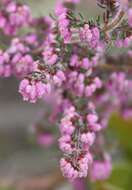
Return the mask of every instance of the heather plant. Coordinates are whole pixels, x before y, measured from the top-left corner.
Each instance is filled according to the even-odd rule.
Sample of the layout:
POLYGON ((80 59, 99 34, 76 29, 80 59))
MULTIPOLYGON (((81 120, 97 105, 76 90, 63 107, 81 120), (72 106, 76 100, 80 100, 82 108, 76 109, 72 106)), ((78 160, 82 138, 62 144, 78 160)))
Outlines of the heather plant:
POLYGON ((73 182, 77 179, 87 178, 93 182, 107 179, 110 175, 112 170, 112 163, 111 152, 108 151, 109 144, 107 140, 106 133, 109 120, 113 112, 117 112, 126 119, 132 118, 132 82, 131 78, 132 68, 132 14, 131 1, 123 0, 97 0, 95 3, 103 9, 103 14, 99 15, 95 18, 91 17, 87 20, 82 13, 77 12, 76 7, 81 2, 78 0, 71 0, 57 1, 54 14, 45 17, 33 18, 29 7, 11 0, 2 0, 0 3, 0 23, 1 35, 6 36, 7 42, 0 51, 0 77, 7 77, 14 76, 20 81, 19 92, 22 96, 24 101, 35 103, 39 100, 50 108, 41 114, 45 124, 46 125, 42 125, 41 116, 37 120, 37 124, 33 124, 33 129, 36 133, 38 143, 48 147, 56 141, 55 133, 53 133, 55 125, 59 130, 60 137, 58 141, 59 147, 62 152, 62 157, 60 160, 60 168, 64 177, 73 182))

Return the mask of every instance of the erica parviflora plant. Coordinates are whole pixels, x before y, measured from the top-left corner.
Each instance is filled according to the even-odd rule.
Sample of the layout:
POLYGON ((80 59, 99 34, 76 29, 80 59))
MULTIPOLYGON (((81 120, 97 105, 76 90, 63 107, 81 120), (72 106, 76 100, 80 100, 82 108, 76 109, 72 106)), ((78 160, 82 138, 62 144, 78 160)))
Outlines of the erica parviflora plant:
MULTIPOLYGON (((99 0, 95 3, 104 9, 104 13, 93 19, 86 20, 82 14, 77 12, 75 8, 79 5, 80 0, 71 0, 57 1, 54 14, 50 16, 37 18, 33 18, 29 7, 11 0, 2 0, 0 3, 0 24, 1 34, 9 39, 0 51, 0 77, 9 77, 13 75, 20 79, 19 92, 22 96, 24 101, 28 101, 34 103, 39 99, 49 104, 52 108, 50 112, 45 117, 45 122, 50 123, 51 126, 57 125, 60 132, 59 147, 63 154, 60 160, 60 168, 64 176, 70 180, 87 177, 92 181, 101 180, 108 178, 112 170, 111 157, 107 149, 107 145, 104 133, 107 127, 110 116, 113 111, 117 111, 127 119, 132 117, 132 82, 131 78, 132 68, 132 13, 131 2, 123 0, 99 0), (122 55, 109 54, 109 48, 123 49, 122 55), (24 27, 28 28, 29 32, 25 32, 21 36, 20 30, 24 27)), ((54 141, 51 131, 44 131, 40 130, 37 133, 38 143, 47 145, 53 143, 54 141)))

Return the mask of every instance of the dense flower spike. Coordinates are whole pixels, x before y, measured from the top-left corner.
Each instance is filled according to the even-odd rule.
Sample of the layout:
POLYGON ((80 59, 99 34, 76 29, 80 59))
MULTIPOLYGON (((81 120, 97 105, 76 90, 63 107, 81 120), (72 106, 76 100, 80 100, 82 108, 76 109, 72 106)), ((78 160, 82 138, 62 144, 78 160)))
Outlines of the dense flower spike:
POLYGON ((61 169, 64 175, 65 176, 72 180, 75 178, 80 177, 86 177, 88 173, 88 169, 89 167, 92 163, 92 155, 90 152, 90 147, 93 145, 96 138, 96 131, 100 130, 102 125, 97 124, 98 118, 94 110, 89 110, 90 113, 86 116, 85 121, 81 116, 81 115, 76 112, 74 107, 70 107, 65 110, 64 114, 64 118, 61 120, 60 129, 62 137, 59 140, 60 149, 64 152, 65 156, 60 162, 61 169), (97 125, 101 126, 97 129, 96 125, 97 125), (69 167, 69 170, 66 169, 69 167), (85 169, 83 171, 82 167, 83 168, 85 169))
POLYGON ((0 57, 0 77, 7 77, 14 76, 21 80, 19 87, 19 91, 22 96, 24 101, 35 103, 38 99, 42 99, 50 107, 52 107, 48 114, 44 115, 45 120, 44 125, 39 121, 33 130, 35 131, 38 144, 48 147, 56 141, 49 129, 49 124, 52 126, 59 123, 59 129, 61 137, 59 139, 59 147, 63 154, 63 156, 60 161, 60 167, 62 172, 65 177, 72 181, 79 178, 90 176, 92 181, 101 180, 108 178, 111 172, 111 157, 106 153, 107 145, 105 141, 105 133, 102 133, 108 125, 109 118, 113 110, 118 112, 126 119, 132 118, 132 82, 131 78, 132 46, 132 9, 129 4, 129 1, 117 0, 97 0, 97 4, 104 9, 103 18, 98 17, 94 19, 85 19, 82 14, 75 12, 75 7, 81 0, 58 0, 55 9, 55 14, 49 17, 32 18, 29 7, 11 0, 0 0, 0 28, 3 36, 10 39, 1 42, 0 57), (106 55, 110 48, 124 48, 123 55, 115 57, 106 55), (19 29, 27 26, 31 28, 30 32, 26 32, 22 35, 19 34, 19 29))

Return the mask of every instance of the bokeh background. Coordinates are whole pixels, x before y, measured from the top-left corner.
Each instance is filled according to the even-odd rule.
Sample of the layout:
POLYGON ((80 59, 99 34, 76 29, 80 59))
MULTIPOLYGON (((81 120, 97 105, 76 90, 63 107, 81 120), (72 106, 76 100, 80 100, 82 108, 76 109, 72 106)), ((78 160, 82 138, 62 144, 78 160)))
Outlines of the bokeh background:
MULTIPOLYGON (((48 190, 46 189, 57 190, 72 190, 71 184, 63 180, 62 176, 57 172, 58 165, 59 153, 55 148, 46 149, 36 143, 32 139, 31 134, 31 130, 30 126, 36 115, 39 111, 44 109, 44 105, 40 102, 34 105, 27 103, 23 102, 18 92, 18 87, 19 81, 13 78, 8 79, 0 79, 0 190, 12 190, 23 189, 32 190, 33 188, 37 190, 41 189, 48 190), (48 183, 54 184, 50 187, 46 188, 45 184, 50 184, 48 183), (16 188, 14 187, 16 183, 20 184, 16 188), (38 184, 41 187, 36 188, 34 186, 38 184), (32 184, 30 183, 34 184, 30 188, 27 186, 32 184), (37 181, 33 180, 37 178, 37 181)), ((95 189, 100 190, 131 190, 132 186, 132 121, 125 121, 119 116, 114 114, 111 119, 109 127, 111 140, 113 141, 117 151, 114 158, 113 171, 112 175, 108 181, 104 182, 96 183, 94 186, 95 189)), ((21 0, 21 2, 24 2, 30 5, 34 16, 36 17, 52 13, 55 5, 55 0, 21 0)), ((82 0, 82 4, 77 8, 82 11, 87 17, 90 15, 97 15, 100 9, 96 7, 96 0, 82 0)))

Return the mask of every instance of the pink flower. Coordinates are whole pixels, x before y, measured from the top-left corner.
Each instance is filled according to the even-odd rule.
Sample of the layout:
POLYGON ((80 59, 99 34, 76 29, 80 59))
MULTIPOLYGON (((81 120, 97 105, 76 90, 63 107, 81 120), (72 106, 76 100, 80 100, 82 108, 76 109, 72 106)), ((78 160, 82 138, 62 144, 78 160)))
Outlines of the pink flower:
POLYGON ((63 5, 60 0, 58 0, 57 3, 55 10, 56 15, 59 16, 67 11, 67 10, 63 5))
POLYGON ((17 6, 15 2, 11 2, 7 5, 6 10, 9 14, 10 13, 15 12, 17 10, 17 6))
POLYGON ((36 70, 37 68, 37 62, 34 62, 34 61, 31 56, 27 54, 28 55, 22 56, 22 54, 18 53, 16 53, 12 58, 11 63, 13 68, 13 72, 16 76, 20 78, 20 77, 24 77, 28 74, 36 70))
POLYGON ((71 136, 67 135, 63 135, 59 140, 59 146, 62 151, 69 154, 72 153, 71 140, 71 136))
POLYGON ((54 142, 55 139, 54 139, 53 135, 49 134, 45 134, 47 133, 38 135, 37 139, 37 143, 43 146, 47 147, 51 146, 54 142))
POLYGON ((88 42, 90 42, 92 38, 92 33, 90 29, 88 24, 85 24, 83 28, 81 28, 80 33, 80 38, 85 41, 86 40, 88 42))
POLYGON ((62 172, 65 177, 72 181, 76 179, 76 178, 80 178, 87 177, 88 171, 89 166, 91 157, 89 154, 85 154, 85 155, 81 157, 78 163, 78 169, 74 168, 73 164, 69 161, 64 158, 63 157, 60 161, 60 167, 62 172))
POLYGON ((50 64, 51 65, 55 64, 58 58, 57 54, 54 52, 54 48, 49 46, 50 47, 47 46, 44 51, 43 53, 44 61, 47 63, 45 64, 50 64))
POLYGON ((98 116, 95 114, 88 114, 87 117, 88 122, 91 124, 96 123, 98 120, 98 116))
POLYGON ((53 81, 55 85, 61 86, 62 84, 66 79, 65 75, 63 71, 57 71, 57 72, 53 77, 53 81))
POLYGON ((101 130, 103 126, 101 124, 97 123, 91 123, 93 124, 89 124, 88 127, 90 129, 93 131, 97 132, 101 130))
POLYGON ((100 32, 98 28, 96 27, 92 28, 92 30, 93 38, 97 41, 99 41, 100 37, 100 32))
POLYGON ((9 54, 6 52, 0 51, 0 76, 5 77, 10 77, 12 73, 12 68, 10 62, 9 63, 10 58, 9 54))
POLYGON ((0 16, 0 28, 2 28, 2 29, 6 26, 6 22, 7 22, 5 17, 1 15, 0 16))
POLYGON ((63 3, 62 3, 59 1, 57 5, 56 10, 55 9, 56 14, 58 17, 57 22, 58 20, 58 25, 60 33, 64 41, 64 43, 69 43, 71 40, 71 35, 70 26, 70 22, 68 18, 67 17, 67 8, 64 7, 63 3))
POLYGON ((31 16, 29 7, 25 5, 22 5, 16 2, 9 1, 7 0, 8 1, 3 1, 2 10, 0 16, 0 27, 6 35, 14 35, 16 34, 18 29, 23 26, 28 25, 31 20, 31 16))
POLYGON ((93 92, 95 92, 95 88, 93 89, 89 84, 87 87, 86 85, 85 92, 85 96, 88 97, 92 96, 93 92))
POLYGON ((97 88, 101 88, 102 86, 102 80, 101 82, 100 78, 96 77, 94 80, 94 84, 95 83, 97 88))
POLYGON ((30 101, 31 103, 35 103, 37 100, 38 99, 42 98, 45 94, 49 94, 51 92, 51 88, 50 84, 45 84, 40 81, 36 82, 38 81, 31 81, 31 82, 30 84, 29 80, 25 79, 21 81, 19 88, 19 92, 22 94, 24 102, 25 101, 30 101))
POLYGON ((132 27, 132 9, 131 7, 128 11, 128 22, 130 27, 132 27))
POLYGON ((119 39, 115 41, 115 46, 119 48, 122 48, 123 46, 123 41, 119 39))
POLYGON ((89 133, 83 133, 81 136, 81 141, 84 143, 89 145, 89 146, 93 145, 93 144, 95 140, 95 133, 91 132, 87 132, 89 133))
POLYGON ((85 69, 89 69, 91 67, 91 63, 88 58, 83 58, 82 63, 82 67, 85 69))
POLYGON ((110 158, 105 158, 105 160, 103 161, 95 161, 94 160, 93 165, 90 171, 90 176, 92 181, 103 180, 105 180, 110 176, 112 168, 111 163, 111 162, 110 158))
POLYGON ((72 124, 71 120, 70 122, 66 117, 65 119, 61 120, 60 129, 61 133, 64 134, 72 135, 73 131, 74 133, 75 128, 72 124))
POLYGON ((78 57, 75 53, 74 56, 73 54, 70 60, 70 66, 74 67, 74 66, 78 65, 79 59, 78 61, 78 57))
POLYGON ((123 42, 123 46, 127 48, 131 45, 132 40, 132 36, 128 37, 126 37, 123 42))

